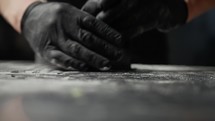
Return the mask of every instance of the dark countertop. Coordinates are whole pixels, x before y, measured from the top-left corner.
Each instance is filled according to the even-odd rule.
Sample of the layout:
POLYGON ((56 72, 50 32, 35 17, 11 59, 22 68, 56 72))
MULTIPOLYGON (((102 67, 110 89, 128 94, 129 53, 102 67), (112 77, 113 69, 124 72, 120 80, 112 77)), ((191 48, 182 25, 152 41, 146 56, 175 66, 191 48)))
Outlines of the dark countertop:
MULTIPOLYGON (((129 72, 79 72, 75 71, 71 72, 65 72, 54 70, 43 65, 38 65, 28 62, 0 62, 0 118, 1 116, 1 112, 7 110, 7 107, 13 107, 14 102, 17 102, 17 99, 21 99, 22 104, 25 114, 29 117, 30 121, 113 121, 211 121, 215 120, 215 68, 209 67, 200 67, 149 65, 132 65, 134 70, 129 72)), ((9 114, 2 113, 4 116, 9 114)))

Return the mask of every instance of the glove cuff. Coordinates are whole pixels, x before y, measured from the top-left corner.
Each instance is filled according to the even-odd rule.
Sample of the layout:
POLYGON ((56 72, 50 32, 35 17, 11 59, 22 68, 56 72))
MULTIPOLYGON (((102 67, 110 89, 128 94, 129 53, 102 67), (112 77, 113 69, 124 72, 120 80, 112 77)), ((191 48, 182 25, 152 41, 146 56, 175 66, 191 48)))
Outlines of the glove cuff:
POLYGON ((24 13, 21 21, 21 30, 22 32, 24 28, 24 24, 29 14, 32 10, 34 8, 39 5, 43 3, 42 1, 37 1, 35 2, 30 5, 29 6, 24 13))
POLYGON ((165 4, 167 5, 169 10, 169 14, 167 18, 165 18, 162 25, 158 27, 158 30, 164 31, 168 31, 170 30, 178 27, 185 24, 187 22, 188 16, 188 7, 185 1, 183 0, 165 0, 165 4))

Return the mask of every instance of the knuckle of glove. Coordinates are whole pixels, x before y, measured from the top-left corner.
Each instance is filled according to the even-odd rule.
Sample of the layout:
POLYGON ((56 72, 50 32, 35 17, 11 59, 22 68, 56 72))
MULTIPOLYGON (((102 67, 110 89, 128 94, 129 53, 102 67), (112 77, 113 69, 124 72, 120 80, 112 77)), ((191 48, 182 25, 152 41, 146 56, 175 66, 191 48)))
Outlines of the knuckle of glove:
POLYGON ((86 31, 81 29, 78 34, 80 41, 86 44, 90 42, 89 41, 93 40, 92 39, 92 34, 90 34, 90 33, 86 31))
POLYGON ((87 2, 86 3, 83 7, 82 10, 87 12, 91 14, 95 14, 98 10, 98 9, 102 8, 99 6, 99 2, 98 1, 100 0, 90 0, 87 2))
POLYGON ((93 26, 95 23, 95 19, 91 16, 84 16, 82 19, 83 24, 86 25, 86 24, 90 26, 93 26))
POLYGON ((70 53, 74 56, 78 57, 81 53, 80 54, 81 50, 81 45, 80 47, 79 43, 73 41, 73 42, 68 43, 67 41, 66 46, 65 50, 66 48, 65 52, 66 50, 69 54, 70 53), (69 52, 67 51, 70 50, 69 52))

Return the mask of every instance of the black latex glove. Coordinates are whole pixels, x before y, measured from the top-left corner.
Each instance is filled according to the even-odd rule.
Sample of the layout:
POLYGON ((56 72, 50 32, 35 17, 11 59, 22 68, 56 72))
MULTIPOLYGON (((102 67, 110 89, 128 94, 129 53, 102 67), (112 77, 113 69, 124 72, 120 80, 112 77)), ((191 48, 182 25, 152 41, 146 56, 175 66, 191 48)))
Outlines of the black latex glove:
POLYGON ((64 3, 59 3, 55 2, 45 3, 36 2, 31 5, 28 8, 25 13, 22 22, 22 33, 29 42, 36 54, 40 56, 47 61, 56 66, 64 69, 69 70, 76 69, 84 71, 91 69, 94 69, 102 71, 107 71, 113 66, 121 68, 125 67, 129 68, 129 63, 122 50, 118 49, 117 45, 120 45, 121 39, 121 35, 117 32, 102 22, 96 19, 92 16, 68 4, 64 3))
POLYGON ((99 19, 102 20, 108 24, 112 27, 121 32, 124 36, 132 38, 149 30, 153 29, 157 29, 161 31, 168 31, 181 25, 185 23, 187 19, 188 13, 187 6, 184 0, 88 0, 88 2, 84 5, 82 9, 87 12, 95 16, 99 19))

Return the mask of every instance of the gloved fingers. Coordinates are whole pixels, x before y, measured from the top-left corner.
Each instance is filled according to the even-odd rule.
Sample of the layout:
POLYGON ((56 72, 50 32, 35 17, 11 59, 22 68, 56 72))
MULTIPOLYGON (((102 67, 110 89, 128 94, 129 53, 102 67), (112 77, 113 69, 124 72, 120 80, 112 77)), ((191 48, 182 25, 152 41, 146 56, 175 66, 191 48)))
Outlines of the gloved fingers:
POLYGON ((120 18, 122 12, 119 11, 122 11, 118 8, 114 8, 106 11, 101 11, 101 12, 97 14, 96 18, 99 20, 101 20, 109 25, 110 24, 119 18, 120 18))
POLYGON ((121 1, 122 0, 88 0, 82 8, 83 11, 87 12, 92 15, 95 16, 100 12, 103 11, 105 11, 114 7, 118 5, 121 1))
POLYGON ((121 46, 121 42, 122 42, 121 38, 121 34, 115 30, 113 29, 103 22, 98 20, 93 17, 89 16, 87 16, 83 18, 81 23, 80 23, 83 28, 89 31, 90 31, 97 36, 109 42, 114 45, 119 46, 121 46))
POLYGON ((114 46, 102 39, 85 30, 81 29, 80 28, 78 35, 78 40, 76 40, 86 47, 108 58, 113 60, 117 60, 119 58, 124 55, 123 51, 114 46))
POLYGON ((58 50, 47 50, 45 53, 46 57, 45 58, 52 64, 58 67, 59 68, 67 70, 74 70, 87 71, 88 69, 87 64, 72 57, 58 50))
POLYGON ((125 4, 126 2, 125 0, 120 2, 118 3, 120 4, 116 4, 118 5, 112 8, 110 8, 106 10, 104 10, 99 13, 98 14, 96 17, 98 19, 103 21, 109 25, 110 24, 120 18, 125 15, 128 15, 129 14, 128 7, 127 9, 125 4))
POLYGON ((70 56, 71 56, 86 63, 92 67, 101 71, 107 71, 111 69, 110 61, 106 58, 92 51, 75 41, 73 41, 69 39, 65 42, 60 44, 60 47, 63 51, 64 52, 70 56))
POLYGON ((82 10, 94 16, 95 16, 100 12, 102 11, 101 2, 101 0, 88 0, 84 5, 82 8, 82 10))

